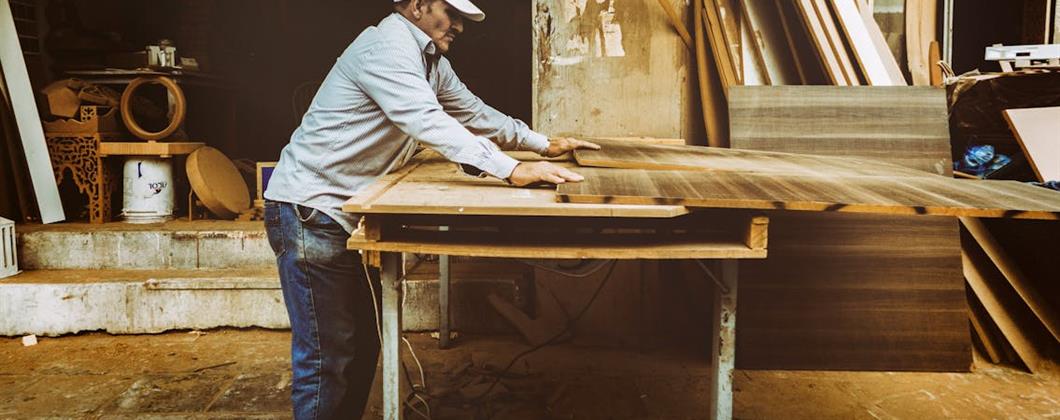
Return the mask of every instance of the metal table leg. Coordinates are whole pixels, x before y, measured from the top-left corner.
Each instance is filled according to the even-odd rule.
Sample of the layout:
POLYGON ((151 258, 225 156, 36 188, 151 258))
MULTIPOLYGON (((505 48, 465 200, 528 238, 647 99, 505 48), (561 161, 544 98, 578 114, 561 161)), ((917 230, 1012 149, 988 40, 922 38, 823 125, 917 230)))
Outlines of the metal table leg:
POLYGON ((450 347, 450 319, 449 315, 450 291, 450 276, 451 272, 450 265, 450 257, 447 255, 439 255, 439 348, 446 349, 450 347))
POLYGON ((402 385, 400 373, 401 369, 400 352, 402 323, 401 318, 401 297, 402 293, 400 281, 401 259, 401 253, 385 252, 381 254, 382 318, 382 343, 381 354, 383 365, 383 406, 384 418, 388 420, 400 420, 402 416, 402 385))
POLYGON ((711 379, 711 396, 713 411, 711 418, 722 420, 732 419, 733 411, 732 403, 734 361, 735 357, 735 335, 737 292, 737 260, 728 259, 720 262, 721 272, 718 279, 719 283, 715 295, 713 308, 711 357, 714 373, 711 379))

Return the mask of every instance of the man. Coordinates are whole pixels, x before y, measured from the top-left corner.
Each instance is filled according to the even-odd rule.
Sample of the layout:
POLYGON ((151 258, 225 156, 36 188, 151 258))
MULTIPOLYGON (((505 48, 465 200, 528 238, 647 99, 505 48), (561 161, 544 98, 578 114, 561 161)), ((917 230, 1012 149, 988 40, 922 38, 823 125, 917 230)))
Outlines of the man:
POLYGON ((529 129, 525 123, 505 115, 486 105, 461 83, 443 54, 464 30, 464 19, 482 21, 485 14, 468 0, 396 0, 394 13, 362 32, 337 60, 282 154, 266 192, 265 222, 270 245, 276 254, 283 293, 292 328, 292 396, 295 418, 361 418, 376 368, 379 348, 373 298, 368 282, 378 282, 378 274, 367 271, 356 252, 346 250, 346 242, 359 219, 340 210, 342 202, 375 179, 407 163, 420 143, 473 172, 482 172, 520 187, 537 182, 561 183, 582 181, 582 176, 548 162, 518 162, 496 149, 531 150, 546 156, 557 156, 579 147, 600 148, 594 144, 566 138, 550 139, 529 129))

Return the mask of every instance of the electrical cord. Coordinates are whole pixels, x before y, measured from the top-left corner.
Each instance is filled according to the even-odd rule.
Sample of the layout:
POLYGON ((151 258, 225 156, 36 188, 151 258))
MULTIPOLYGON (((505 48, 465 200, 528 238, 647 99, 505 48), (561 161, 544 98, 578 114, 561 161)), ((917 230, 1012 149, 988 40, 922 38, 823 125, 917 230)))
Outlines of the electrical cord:
POLYGON ((490 394, 503 377, 507 374, 517 361, 528 355, 554 343, 569 332, 593 304, 602 289, 609 281, 617 264, 617 260, 611 260, 612 262, 606 274, 597 287, 588 301, 577 314, 577 315, 568 322, 564 329, 545 342, 523 351, 514 357, 503 370, 499 372, 494 380, 488 388, 481 394, 470 399, 469 402, 476 405, 484 398, 490 394))

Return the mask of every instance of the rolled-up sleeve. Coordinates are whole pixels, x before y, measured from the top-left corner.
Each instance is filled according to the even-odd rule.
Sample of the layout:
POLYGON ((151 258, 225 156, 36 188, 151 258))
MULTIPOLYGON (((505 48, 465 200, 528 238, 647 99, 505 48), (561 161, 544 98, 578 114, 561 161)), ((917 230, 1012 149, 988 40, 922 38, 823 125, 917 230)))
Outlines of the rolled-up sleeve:
POLYGON ((438 62, 439 90, 438 99, 446 112, 475 134, 489 138, 504 150, 518 150, 533 151, 543 155, 547 150, 549 143, 547 137, 533 131, 522 121, 507 115, 488 105, 473 93, 461 82, 447 59, 443 57, 438 62))
POLYGON ((421 54, 402 50, 399 46, 380 44, 362 56, 359 61, 342 64, 360 67, 351 73, 357 75, 354 81, 380 108, 390 121, 407 134, 454 162, 471 165, 499 178, 508 178, 519 162, 502 152, 487 138, 475 135, 452 116, 446 113, 438 98, 425 77, 425 70, 421 54))

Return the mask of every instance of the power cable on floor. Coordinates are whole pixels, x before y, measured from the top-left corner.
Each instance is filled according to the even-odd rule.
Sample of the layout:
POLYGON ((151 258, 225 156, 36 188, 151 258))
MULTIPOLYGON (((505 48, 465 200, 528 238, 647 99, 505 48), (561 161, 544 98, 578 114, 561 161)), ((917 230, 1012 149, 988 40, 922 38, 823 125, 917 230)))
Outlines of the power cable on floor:
POLYGON ((469 399, 470 403, 478 405, 482 399, 489 395, 503 377, 507 374, 517 361, 528 355, 554 343, 569 332, 593 304, 600 292, 609 281, 617 264, 617 260, 613 260, 612 264, 586 304, 581 309, 574 318, 569 321, 564 329, 545 342, 524 351, 515 356, 502 371, 499 372, 494 380, 488 388, 481 394, 469 399))

